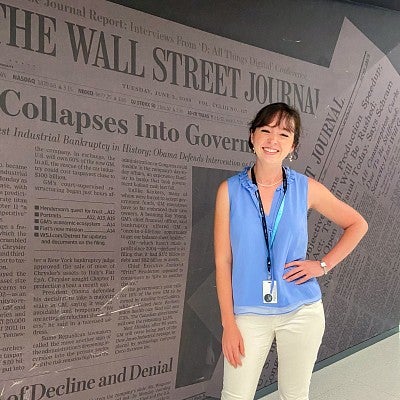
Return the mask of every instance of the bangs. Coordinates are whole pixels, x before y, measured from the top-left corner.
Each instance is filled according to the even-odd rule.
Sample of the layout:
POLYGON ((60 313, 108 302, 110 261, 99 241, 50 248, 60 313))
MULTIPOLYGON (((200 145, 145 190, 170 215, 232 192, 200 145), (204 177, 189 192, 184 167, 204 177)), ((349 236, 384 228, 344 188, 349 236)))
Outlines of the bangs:
POLYGON ((293 116, 286 112, 282 110, 281 110, 276 113, 271 115, 264 116, 266 117, 260 122, 262 123, 256 127, 261 127, 267 125, 274 127, 278 127, 282 125, 284 129, 285 129, 293 133, 295 132, 295 123, 293 120, 293 116))

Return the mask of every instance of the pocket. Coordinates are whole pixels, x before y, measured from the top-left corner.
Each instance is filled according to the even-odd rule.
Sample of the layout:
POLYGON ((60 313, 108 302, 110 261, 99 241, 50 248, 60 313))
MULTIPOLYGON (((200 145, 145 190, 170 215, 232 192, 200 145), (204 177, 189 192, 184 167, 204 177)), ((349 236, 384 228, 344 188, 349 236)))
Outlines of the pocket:
POLYGON ((316 316, 320 316, 320 317, 324 322, 325 325, 325 318, 324 309, 323 305, 322 300, 318 300, 318 301, 301 306, 299 310, 301 310, 307 313, 315 314, 316 316))
POLYGON ((305 304, 300 308, 304 308, 313 309, 313 308, 318 309, 322 308, 323 310, 323 305, 322 300, 318 300, 318 301, 311 303, 305 304))
POLYGON ((320 321, 322 329, 325 330, 325 315, 322 300, 317 301, 317 302, 305 305, 306 309, 310 311, 314 316, 316 321, 320 321))

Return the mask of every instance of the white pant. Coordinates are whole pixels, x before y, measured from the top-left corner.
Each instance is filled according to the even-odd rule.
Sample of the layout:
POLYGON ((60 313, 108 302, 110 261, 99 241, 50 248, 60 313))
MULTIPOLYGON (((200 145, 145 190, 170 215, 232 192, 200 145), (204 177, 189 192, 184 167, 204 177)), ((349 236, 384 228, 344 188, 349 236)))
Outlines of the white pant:
POLYGON ((309 387, 312 373, 324 332, 325 324, 324 312, 322 302, 320 301, 312 304, 303 306, 293 312, 275 316, 253 315, 236 315, 236 321, 244 341, 245 355, 242 359, 242 365, 235 368, 224 358, 224 379, 221 400, 253 400, 261 372, 264 365, 274 338, 276 338, 278 358, 278 391, 280 400, 308 400, 309 387))

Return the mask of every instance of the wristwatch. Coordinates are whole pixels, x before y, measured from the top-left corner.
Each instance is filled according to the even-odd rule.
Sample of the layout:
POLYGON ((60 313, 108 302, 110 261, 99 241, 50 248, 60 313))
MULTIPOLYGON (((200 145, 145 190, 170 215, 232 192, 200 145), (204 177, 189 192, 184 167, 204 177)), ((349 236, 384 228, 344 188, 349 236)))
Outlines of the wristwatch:
POLYGON ((326 262, 322 261, 320 261, 320 265, 324 272, 324 276, 325 275, 328 273, 327 266, 326 262))

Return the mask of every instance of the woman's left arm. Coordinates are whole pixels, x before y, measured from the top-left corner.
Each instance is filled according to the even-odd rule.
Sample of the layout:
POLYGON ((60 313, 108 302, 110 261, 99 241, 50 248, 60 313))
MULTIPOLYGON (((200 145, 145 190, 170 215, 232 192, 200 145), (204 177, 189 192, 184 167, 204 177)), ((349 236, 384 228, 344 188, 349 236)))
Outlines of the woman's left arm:
MULTIPOLYGON (((328 219, 332 221, 344 230, 342 235, 338 241, 326 255, 322 259, 327 265, 326 269, 330 270, 343 260, 357 245, 368 230, 368 225, 364 218, 354 209, 336 197, 323 185, 312 178, 308 178, 308 207, 317 211, 328 219)), ((313 277, 318 277, 323 275, 324 271, 319 261, 305 260, 303 261, 294 261, 285 265, 285 268, 294 267, 290 271, 285 273, 283 277, 288 281, 295 281, 296 284, 300 284, 308 280, 313 277)))

